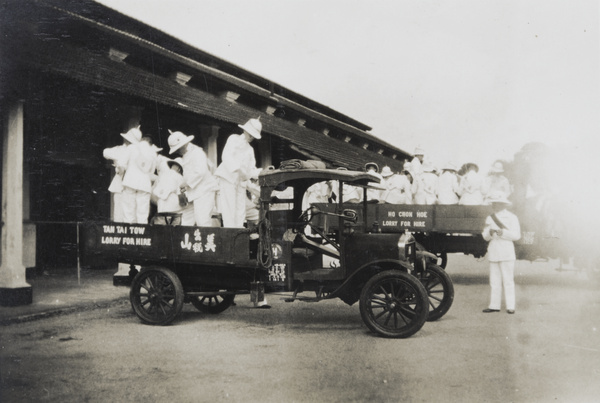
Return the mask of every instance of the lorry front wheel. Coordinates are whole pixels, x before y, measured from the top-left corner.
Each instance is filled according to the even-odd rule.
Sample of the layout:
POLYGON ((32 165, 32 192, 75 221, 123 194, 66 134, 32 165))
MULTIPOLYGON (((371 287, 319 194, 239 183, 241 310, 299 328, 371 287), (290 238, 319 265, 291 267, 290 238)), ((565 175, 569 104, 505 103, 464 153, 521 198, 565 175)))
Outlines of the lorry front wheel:
POLYGON ((408 338, 422 328, 427 319, 429 302, 427 293, 420 281, 411 275, 398 270, 388 270, 377 274, 370 278, 362 288, 360 300, 360 310, 363 321, 370 330, 382 336, 392 338, 408 338))

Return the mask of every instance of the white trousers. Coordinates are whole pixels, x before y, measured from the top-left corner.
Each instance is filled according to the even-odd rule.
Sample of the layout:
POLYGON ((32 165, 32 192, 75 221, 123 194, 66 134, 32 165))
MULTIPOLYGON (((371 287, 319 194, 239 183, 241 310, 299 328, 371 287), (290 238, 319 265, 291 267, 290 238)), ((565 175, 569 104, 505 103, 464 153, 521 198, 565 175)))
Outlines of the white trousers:
MULTIPOLYGON (((193 210, 195 225, 198 226, 209 227, 213 226, 212 217, 212 213, 215 206, 215 192, 207 192, 197 199, 193 200, 193 210)), ((191 224, 181 223, 184 225, 189 225, 191 224)), ((182 216, 186 217, 185 212, 182 216)))
POLYGON ((186 226, 193 226, 195 225, 195 221, 194 210, 193 204, 188 204, 187 206, 183 208, 180 212, 182 214, 182 218, 181 225, 186 226))
POLYGON ((506 310, 515 310, 515 293, 514 272, 515 260, 510 261, 490 262, 490 281, 491 293, 489 309, 495 309, 500 310, 501 306, 502 289, 504 288, 506 310))
POLYGON ((122 194, 120 193, 112 193, 113 197, 113 221, 116 222, 124 222, 123 215, 122 194))
POLYGON ((147 224, 150 210, 150 193, 136 190, 128 187, 124 187, 121 197, 123 217, 123 222, 128 223, 147 224))
POLYGON ((234 228, 240 228, 244 226, 246 207, 246 187, 240 184, 235 185, 223 179, 219 178, 219 185, 220 189, 219 196, 219 210, 222 216, 223 227, 234 228))

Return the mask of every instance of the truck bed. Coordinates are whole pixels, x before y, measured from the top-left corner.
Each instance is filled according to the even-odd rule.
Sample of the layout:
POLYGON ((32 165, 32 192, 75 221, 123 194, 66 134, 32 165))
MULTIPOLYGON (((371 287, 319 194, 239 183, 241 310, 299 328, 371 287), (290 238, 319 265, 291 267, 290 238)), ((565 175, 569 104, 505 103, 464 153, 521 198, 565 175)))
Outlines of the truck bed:
POLYGON ((88 222, 80 225, 79 240, 81 256, 83 261, 99 258, 105 261, 123 262, 141 264, 176 263, 221 266, 235 265, 242 267, 256 267, 256 242, 249 239, 250 232, 243 228, 226 228, 130 224, 110 222, 88 222))

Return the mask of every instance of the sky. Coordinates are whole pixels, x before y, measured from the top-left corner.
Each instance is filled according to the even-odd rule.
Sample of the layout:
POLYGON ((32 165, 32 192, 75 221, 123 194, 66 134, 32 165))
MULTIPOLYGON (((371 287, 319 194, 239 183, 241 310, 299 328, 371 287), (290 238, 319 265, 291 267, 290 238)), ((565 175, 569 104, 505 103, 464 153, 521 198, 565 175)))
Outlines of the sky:
POLYGON ((174 36, 193 46, 266 78, 372 127, 371 134, 411 154, 418 145, 425 150, 427 158, 438 167, 450 161, 459 166, 466 162, 476 162, 485 173, 495 159, 510 160, 523 145, 530 142, 542 142, 560 151, 565 159, 595 158, 593 151, 598 144, 600 95, 599 30, 599 10, 597 0, 560 1, 552 0, 286 0, 97 0, 106 5, 174 36))

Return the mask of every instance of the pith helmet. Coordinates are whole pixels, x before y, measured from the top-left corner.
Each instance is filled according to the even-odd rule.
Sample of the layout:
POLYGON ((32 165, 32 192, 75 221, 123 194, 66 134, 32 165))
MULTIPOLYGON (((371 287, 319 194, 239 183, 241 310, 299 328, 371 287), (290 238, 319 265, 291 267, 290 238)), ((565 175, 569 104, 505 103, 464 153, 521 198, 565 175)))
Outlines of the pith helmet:
POLYGON ((384 166, 382 169, 381 174, 383 178, 388 177, 394 174, 389 166, 384 166))
POLYGON ((500 203, 508 205, 512 204, 507 198, 505 193, 501 191, 494 191, 488 196, 487 200, 491 203, 500 203))
POLYGON ((502 173, 504 172, 504 168, 502 163, 498 161, 491 166, 490 172, 495 173, 502 173))
POLYGON ((187 136, 181 132, 177 131, 176 132, 172 132, 169 130, 170 135, 168 139, 168 144, 170 148, 169 154, 171 154, 194 139, 194 135, 187 136))
POLYGON ((237 125, 253 137, 257 139, 261 139, 261 136, 262 124, 259 119, 251 119, 247 121, 244 125, 237 125))
POLYGON ((456 171, 457 171, 457 168, 455 164, 451 162, 448 162, 444 165, 443 170, 456 171))
POLYGON ((424 162, 422 166, 423 172, 434 172, 435 170, 434 166, 430 163, 428 162, 424 162))
POLYGON ((370 169, 368 168, 372 168, 376 171, 374 172, 379 172, 379 168, 377 164, 374 162, 369 162, 365 164, 365 171, 367 171, 370 169))
POLYGON ((182 163, 183 161, 181 157, 179 157, 172 160, 168 160, 167 163, 170 169, 173 165, 178 165, 181 171, 182 169, 183 171, 183 165, 182 163))
POLYGON ((125 133, 121 133, 121 136, 131 143, 136 144, 140 142, 142 137, 142 133, 140 129, 140 125, 138 127, 130 129, 129 131, 125 133))

